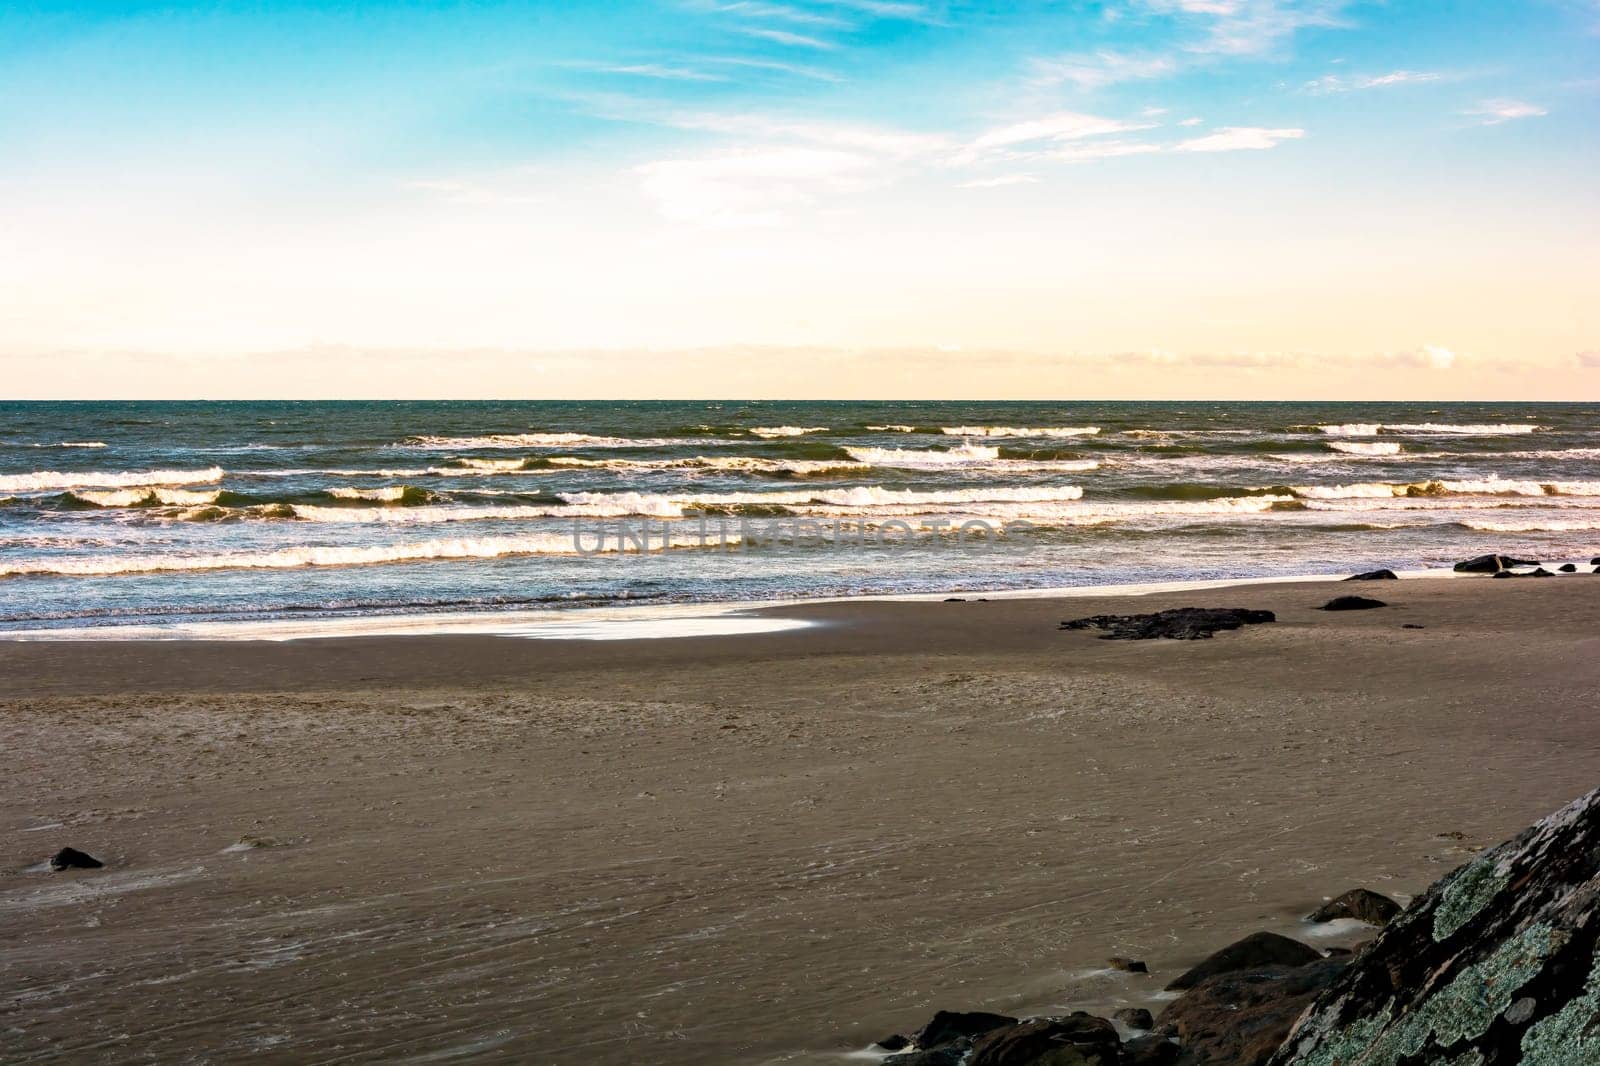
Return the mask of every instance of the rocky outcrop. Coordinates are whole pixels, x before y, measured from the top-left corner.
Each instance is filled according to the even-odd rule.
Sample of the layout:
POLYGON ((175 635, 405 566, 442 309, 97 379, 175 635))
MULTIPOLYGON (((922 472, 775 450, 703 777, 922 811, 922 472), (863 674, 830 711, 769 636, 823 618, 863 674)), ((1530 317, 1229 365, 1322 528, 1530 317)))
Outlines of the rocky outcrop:
POLYGON ((986 1012, 954 1012, 941 1010, 920 1030, 910 1038, 917 1048, 923 1050, 933 1049, 978 1037, 999 1028, 1017 1025, 1018 1018, 986 1012))
POLYGON ((1398 575, 1389 569, 1380 569, 1353 575, 1344 580, 1348 581, 1399 580, 1398 575))
POLYGON ((102 868, 104 864, 90 855, 70 847, 64 847, 49 860, 48 865, 50 870, 57 871, 69 869, 97 869, 102 868))
POLYGON ((1274 933, 1261 931, 1235 942, 1213 953, 1167 985, 1168 990, 1192 989, 1202 981, 1219 974, 1270 966, 1297 967, 1323 958, 1319 951, 1293 939, 1274 933))
POLYGON ((1150 614, 1130 615, 1099 615, 1062 622, 1059 628, 1065 630, 1101 629, 1106 631, 1101 639, 1114 640, 1170 639, 1188 640, 1209 639, 1215 632, 1235 630, 1250 624, 1272 623, 1276 620, 1272 611, 1234 608, 1179 608, 1150 614))
POLYGON ((1456 572, 1479 573, 1494 573, 1516 567, 1538 566, 1538 561, 1522 560, 1511 556, 1496 554, 1488 554, 1457 563, 1453 568, 1456 572))
POLYGON ((1126 957, 1114 956, 1107 959, 1107 964, 1111 969, 1123 972, 1143 974, 1148 973, 1148 967, 1145 961, 1126 957))
POLYGON ((1176 1036, 1182 1051, 1181 1062, 1195 1066, 1260 1066, 1270 1059, 1307 1005, 1349 965, 1349 958, 1319 959, 1300 967, 1270 966, 1231 972, 1207 978, 1165 1009, 1158 1020, 1157 1032, 1176 1036))
POLYGON ((1113 1013, 1113 1020, 1132 1030, 1147 1031, 1154 1028, 1154 1019, 1150 1011, 1144 1008, 1130 1007, 1119 1009, 1113 1013))
POLYGON ((1600 794, 1597 790, 1443 878, 1391 922, 1316 999, 1271 1061, 1274 1066, 1353 1066, 1424 1063, 1496 1066, 1523 1063, 1538 1066, 1600 1062, 1600 794))
POLYGON ((1517 573, 1510 570, 1502 570, 1491 575, 1495 578, 1549 577, 1555 576, 1554 573, 1542 567, 1538 567, 1532 571, 1525 573, 1517 573))
POLYGON ((1120 1066, 1121 1040, 1110 1021, 1081 1012, 1062 1018, 1041 1018, 993 1031, 977 1040, 966 1066, 1120 1066))
POLYGON ((1310 922, 1327 922, 1344 919, 1352 919, 1378 926, 1386 925, 1401 909, 1399 904, 1385 896, 1364 888, 1357 888, 1348 891, 1331 900, 1308 916, 1310 922))
POLYGON ((1319 609, 1325 611, 1347 611, 1366 610, 1387 607, 1387 603, 1373 598, 1353 596, 1341 596, 1329 601, 1319 609))

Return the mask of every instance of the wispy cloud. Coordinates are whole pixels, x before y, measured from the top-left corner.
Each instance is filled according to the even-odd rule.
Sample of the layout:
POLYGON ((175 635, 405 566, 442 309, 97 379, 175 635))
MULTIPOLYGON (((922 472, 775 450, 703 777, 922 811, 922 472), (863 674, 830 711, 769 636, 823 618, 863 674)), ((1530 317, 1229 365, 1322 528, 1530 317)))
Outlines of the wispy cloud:
POLYGON ((977 189, 1002 187, 1036 183, 1040 180, 1036 176, 1029 174, 1013 174, 969 181, 960 184, 959 188, 977 189))
POLYGON ((651 63, 638 64, 595 66, 589 69, 599 73, 634 76, 669 81, 725 82, 730 79, 724 76, 705 72, 685 67, 670 66, 651 63))
POLYGON ((1328 95, 1410 84, 1436 82, 1442 79, 1443 75, 1437 72, 1421 72, 1405 70, 1398 70, 1382 75, 1351 78, 1334 75, 1329 75, 1307 82, 1304 86, 1304 91, 1317 95, 1328 95))
POLYGON ((713 11, 751 18, 758 18, 803 25, 825 27, 846 27, 850 25, 845 19, 784 4, 760 2, 756 0, 736 0, 732 2, 703 5, 713 11))
POLYGON ((1151 123, 1134 123, 1074 112, 1060 112, 1027 121, 1006 125, 982 134, 971 143, 970 148, 978 152, 1032 142, 1050 141, 1057 142, 1155 128, 1151 123))
POLYGON ((1547 109, 1537 105, 1510 99, 1485 100, 1475 108, 1465 110, 1463 114, 1478 119, 1478 125, 1490 126, 1521 119, 1544 116, 1548 114, 1547 109))
POLYGON ((1044 87, 1066 83, 1082 89, 1091 90, 1125 82, 1158 78, 1174 74, 1178 69, 1178 62, 1170 56, 1131 54, 1113 51, 1101 51, 1033 59, 1031 80, 1037 85, 1044 87))
POLYGON ((738 27, 737 31, 747 36, 788 46, 818 50, 831 50, 837 46, 833 43, 813 36, 782 30, 759 27, 738 27))
POLYGON ((1304 138, 1305 130, 1297 128, 1223 127, 1208 135, 1183 141, 1174 146, 1172 150, 1180 152, 1223 152, 1245 150, 1262 150, 1274 148, 1283 141, 1304 138))
POLYGON ((1580 367, 1595 369, 1600 367, 1600 350, 1587 350, 1576 353, 1574 358, 1580 367))
POLYGON ((1269 53, 1284 45, 1300 30, 1313 27, 1331 28, 1344 25, 1339 15, 1349 0, 1140 0, 1143 7, 1156 12, 1176 16, 1196 25, 1201 35, 1184 45, 1184 50, 1194 53, 1230 56, 1251 56, 1269 53))
POLYGON ((842 80, 840 76, 830 71, 812 66, 771 60, 732 56, 703 57, 699 62, 755 70, 772 71, 825 82, 838 82, 842 80))
POLYGON ((706 157, 657 161, 637 168, 643 189, 668 219, 716 228, 782 225, 791 209, 812 204, 821 194, 862 189, 876 181, 876 163, 869 155, 820 148, 784 147, 706 157))

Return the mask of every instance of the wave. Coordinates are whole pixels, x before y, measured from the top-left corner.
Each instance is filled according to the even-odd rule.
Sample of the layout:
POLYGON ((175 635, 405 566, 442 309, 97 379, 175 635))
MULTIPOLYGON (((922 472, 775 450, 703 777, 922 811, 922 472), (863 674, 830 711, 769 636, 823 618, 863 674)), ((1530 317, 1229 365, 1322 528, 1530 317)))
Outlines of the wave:
POLYGON ((954 427, 941 427, 941 433, 952 436, 975 437, 995 437, 1018 438, 1028 437, 1047 438, 1065 438, 1096 435, 1102 431, 1099 426, 1073 427, 1020 427, 998 426, 956 426, 954 427))
POLYGON ((1334 425, 1322 425, 1315 428, 1323 434, 1338 436, 1376 436, 1382 433, 1393 433, 1427 435, 1465 435, 1488 436, 1519 435, 1536 432, 1539 427, 1533 424, 1457 424, 1435 423, 1351 423, 1334 425))
POLYGON ((870 465, 913 468, 953 466, 996 461, 1000 456, 1000 448, 966 444, 946 450, 920 450, 865 447, 848 447, 844 449, 851 458, 870 465))
POLYGON ((397 485, 377 488, 361 488, 337 487, 326 490, 328 494, 336 498, 388 503, 397 503, 415 505, 427 503, 440 499, 439 495, 423 488, 405 485, 397 485))
POLYGON ((69 441, 65 442, 29 442, 25 443, 3 442, 3 446, 10 447, 25 447, 39 449, 102 449, 109 446, 104 442, 94 441, 69 441))
POLYGON ((143 506, 176 505, 188 506, 214 503, 223 494, 218 490, 206 491, 154 488, 133 488, 114 490, 77 490, 66 493, 68 507, 74 503, 102 508, 126 508, 143 506))
POLYGON ((1290 489, 1298 497, 1309 499, 1341 499, 1409 497, 1437 497, 1453 495, 1572 496, 1600 496, 1600 481, 1579 481, 1547 482, 1491 478, 1476 480, 1435 480, 1413 483, 1361 483, 1325 486, 1295 486, 1290 489))
POLYGON ((867 425, 864 428, 871 432, 890 432, 913 433, 918 432, 918 427, 913 425, 899 424, 888 424, 884 425, 867 425))
POLYGON ((830 427, 824 426, 805 427, 789 426, 780 426, 776 427, 752 427, 748 432, 756 436, 769 439, 801 436, 814 433, 827 432, 830 427))
POLYGON ((221 481, 225 473, 219 466, 201 470, 100 471, 68 472, 41 471, 22 475, 0 476, 0 491, 32 491, 71 490, 81 488, 106 488, 181 485, 221 481))
MULTIPOLYGON (((208 555, 97 556, 74 559, 52 559, 0 564, 0 576, 88 576, 238 569, 292 569, 323 566, 351 566, 410 561, 496 558, 518 555, 575 555, 580 553, 572 533, 544 533, 509 537, 443 538, 404 544, 365 546, 299 546, 259 552, 226 552, 208 555)), ((597 548, 598 540, 585 538, 584 548, 613 554, 622 549, 613 538, 597 548)), ((693 548, 699 543, 687 529, 669 545, 674 549, 693 548)), ((664 550, 657 538, 648 544, 649 550, 664 550)), ((737 538, 729 536, 724 543, 735 543, 737 538)), ((706 546, 719 547, 719 541, 706 546)))
POLYGON ((1489 532, 1568 532, 1600 530, 1600 515, 1592 518, 1576 519, 1539 519, 1523 521, 1463 520, 1458 524, 1470 529, 1489 532))
POLYGON ((1386 442, 1347 442, 1333 441, 1327 443, 1327 447, 1336 452, 1345 454, 1370 456, 1393 455, 1400 453, 1401 447, 1400 443, 1386 442))
POLYGON ((681 444, 682 440, 666 438, 626 438, 570 432, 495 434, 480 436, 457 437, 422 435, 409 438, 402 446, 432 450, 465 449, 489 449, 523 447, 540 448, 566 447, 609 448, 661 447, 681 444))

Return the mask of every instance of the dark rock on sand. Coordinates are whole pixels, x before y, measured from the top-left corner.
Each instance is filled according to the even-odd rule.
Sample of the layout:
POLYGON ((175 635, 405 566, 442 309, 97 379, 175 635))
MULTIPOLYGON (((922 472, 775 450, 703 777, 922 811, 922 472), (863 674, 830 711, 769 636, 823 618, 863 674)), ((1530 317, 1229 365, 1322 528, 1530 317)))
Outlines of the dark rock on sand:
POLYGON ((938 1011, 930 1021, 911 1038, 919 1050, 930 1050, 960 1041, 979 1037, 996 1029, 1018 1024, 1018 1018, 985 1012, 960 1012, 938 1011))
POLYGON ((1252 934, 1215 952, 1167 985, 1168 990, 1193 988, 1203 980, 1220 974, 1269 966, 1300 966, 1323 959, 1321 953, 1307 945, 1279 934, 1263 931, 1252 934))
POLYGON ((1490 554, 1481 556, 1455 564, 1454 570, 1458 572, 1483 573, 1494 573, 1515 567, 1537 566, 1539 561, 1517 559, 1511 556, 1490 554))
POLYGON ((1328 922, 1341 919, 1353 919, 1379 926, 1387 924, 1402 909, 1396 902, 1380 894, 1364 888, 1356 888, 1346 892, 1320 907, 1307 918, 1313 922, 1328 922))
POLYGON ((901 1034, 894 1034, 876 1042, 875 1046, 891 1052, 901 1051, 911 1046, 911 1039, 901 1034))
POLYGON ((1165 1036, 1150 1034, 1132 1039, 1124 1044, 1122 1050, 1122 1066, 1172 1066, 1179 1061, 1181 1053, 1180 1046, 1165 1036))
POLYGON ((1159 1021, 1164 1029, 1170 1028, 1182 1047, 1182 1062, 1196 1066, 1260 1066, 1270 1059, 1308 1004, 1350 964, 1347 958, 1319 959, 1301 967, 1269 966, 1216 975, 1203 981, 1164 1010, 1159 1021))
POLYGON ((1600 557, 1596 557, 1590 560, 1590 565, 1597 567, 1600 567, 1600 557))
POLYGON ((104 864, 90 855, 70 847, 63 848, 50 859, 48 865, 51 870, 56 871, 71 869, 95 869, 102 868, 104 864))
POLYGON ((977 1040, 966 1066, 1120 1066, 1120 1039, 1114 1026, 1108 1020, 1083 1013, 1076 1013, 1068 1017, 1032 1019, 1015 1026, 995 1030, 977 1040))
POLYGON ((1150 1011, 1144 1008, 1135 1008, 1131 1007, 1117 1010, 1113 1015, 1113 1020, 1121 1023, 1129 1029, 1147 1031, 1154 1028, 1154 1020, 1150 1011))
POLYGON ((1333 1063, 1471 1063, 1488 1066, 1600 1063, 1600 791, 1595 791, 1442 878, 1387 926, 1311 1005, 1272 1060, 1273 1066, 1326 1066, 1333 1063))
POLYGON ((1574 563, 1567 563, 1557 568, 1563 573, 1576 573, 1578 568, 1574 563))
POLYGON ((1166 639, 1192 640, 1210 638, 1214 632, 1238 629, 1245 625, 1275 622, 1275 616, 1272 611, 1231 608, 1179 608, 1149 614, 1135 615, 1100 615, 1062 622, 1059 628, 1065 630, 1100 629, 1107 631, 1101 639, 1115 640, 1166 639))
POLYGON ((1107 964, 1111 969, 1124 972, 1144 974, 1148 973, 1147 964, 1142 960, 1123 957, 1111 957, 1107 960, 1107 964))
POLYGON ((1519 574, 1506 569, 1493 574, 1494 578, 1548 577, 1554 577, 1554 573, 1542 567, 1539 567, 1534 570, 1524 574, 1519 574))
POLYGON ((1376 599, 1358 596, 1341 596, 1330 601, 1318 609, 1325 611, 1343 611, 1366 610, 1387 607, 1387 603, 1376 599))
POLYGON ((965 602, 965 598, 961 597, 946 597, 943 602, 949 603, 954 602, 965 602))
POLYGON ((1390 569, 1379 569, 1372 571, 1356 574, 1344 579, 1348 581, 1399 580, 1398 576, 1390 569))
POLYGON ((1423 625, 1414 623, 1404 623, 1400 628, 1407 629, 1419 630, 1427 628, 1423 625))

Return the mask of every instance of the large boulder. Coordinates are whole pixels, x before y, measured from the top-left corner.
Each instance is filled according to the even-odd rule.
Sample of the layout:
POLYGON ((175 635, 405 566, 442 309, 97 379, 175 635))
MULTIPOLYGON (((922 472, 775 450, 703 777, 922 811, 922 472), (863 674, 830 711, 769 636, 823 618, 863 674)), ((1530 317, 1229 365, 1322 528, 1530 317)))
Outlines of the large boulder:
POLYGON ((97 869, 103 867, 103 863, 92 856, 71 847, 64 847, 48 861, 49 870, 56 871, 71 869, 97 869))
POLYGON ((1215 952, 1168 984, 1167 990, 1181 990, 1193 988, 1207 978, 1224 973, 1270 966, 1297 967, 1321 959, 1321 953, 1306 944, 1278 934, 1262 931, 1250 935, 1215 952))
POLYGON ((1494 573, 1515 567, 1538 566, 1538 561, 1521 560, 1511 556, 1496 554, 1487 554, 1457 563, 1453 568, 1456 572, 1479 573, 1494 573))
POLYGON ((1600 1061, 1600 796, 1598 789, 1443 878, 1395 918, 1316 999, 1271 1061, 1274 1066, 1366 1066, 1417 1063, 1552 1066, 1600 1061))
POLYGON ((974 1039, 998 1028, 1018 1025, 1018 1018, 981 1011, 967 1012, 954 1012, 941 1010, 920 1030, 912 1036, 912 1041, 919 1050, 930 1050, 961 1041, 974 1039))
POLYGON ((1402 909, 1396 902, 1380 894, 1364 888, 1357 888, 1348 891, 1328 902, 1308 916, 1308 920, 1314 922, 1328 922, 1343 919, 1352 919, 1378 926, 1387 924, 1402 909))
POLYGON ((1158 1031, 1176 1036, 1182 1049, 1181 1063, 1194 1066, 1260 1066, 1270 1059, 1305 1008, 1351 961, 1346 958, 1329 958, 1298 967, 1271 966, 1226 973, 1207 978, 1161 1012, 1158 1031))
POLYGON ((977 1040, 966 1066, 1118 1066, 1120 1058, 1120 1039, 1112 1022, 1084 1013, 1078 1013, 1062 1018, 1038 1018, 1014 1026, 997 1029, 977 1040))
POLYGON ((1059 628, 1065 630, 1100 629, 1106 631, 1101 639, 1114 640, 1170 639, 1188 640, 1209 639, 1215 632, 1239 629, 1244 625, 1275 622, 1275 615, 1271 611, 1234 608, 1179 608, 1149 614, 1129 615, 1099 615, 1062 622, 1059 628))

